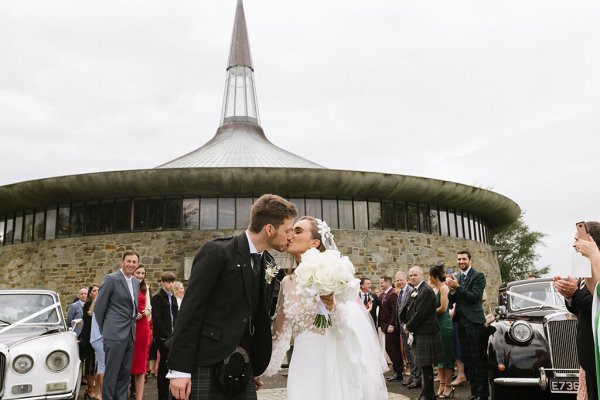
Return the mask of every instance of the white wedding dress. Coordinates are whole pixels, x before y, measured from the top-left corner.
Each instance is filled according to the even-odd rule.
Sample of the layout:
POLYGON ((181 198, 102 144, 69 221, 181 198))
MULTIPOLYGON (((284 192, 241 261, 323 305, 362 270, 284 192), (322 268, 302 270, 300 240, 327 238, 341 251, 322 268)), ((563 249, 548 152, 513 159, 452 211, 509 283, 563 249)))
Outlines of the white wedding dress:
POLYGON ((332 326, 326 329, 316 328, 313 323, 317 310, 315 302, 308 306, 296 292, 295 275, 288 275, 282 280, 273 330, 273 349, 270 363, 264 375, 271 376, 278 372, 292 341, 294 345, 293 354, 288 373, 287 396, 288 400, 376 400, 389 398, 383 374, 387 368, 372 319, 358 299, 358 293, 352 288, 336 298, 336 306, 331 314, 332 326))

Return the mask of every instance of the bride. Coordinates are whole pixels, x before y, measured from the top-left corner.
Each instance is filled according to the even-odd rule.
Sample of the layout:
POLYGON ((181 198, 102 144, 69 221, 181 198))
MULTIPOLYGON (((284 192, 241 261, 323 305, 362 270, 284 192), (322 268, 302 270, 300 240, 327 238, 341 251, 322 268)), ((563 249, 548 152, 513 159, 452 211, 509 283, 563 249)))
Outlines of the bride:
MULTIPOLYGON (((273 350, 270 363, 264 375, 271 376, 278 372, 292 340, 294 344, 293 356, 289 364, 287 394, 289 400, 304 399, 342 399, 371 400, 388 399, 387 390, 383 374, 387 368, 371 317, 358 299, 358 290, 349 287, 341 296, 336 296, 334 308, 330 311, 332 326, 328 328, 318 328, 312 325, 317 312, 316 302, 308 304, 297 292, 296 276, 292 273, 282 279, 273 329, 273 350)), ((293 227, 293 236, 287 246, 287 251, 299 264, 303 253, 312 248, 316 248, 322 252, 326 250, 338 250, 326 222, 306 216, 299 219, 293 227)))

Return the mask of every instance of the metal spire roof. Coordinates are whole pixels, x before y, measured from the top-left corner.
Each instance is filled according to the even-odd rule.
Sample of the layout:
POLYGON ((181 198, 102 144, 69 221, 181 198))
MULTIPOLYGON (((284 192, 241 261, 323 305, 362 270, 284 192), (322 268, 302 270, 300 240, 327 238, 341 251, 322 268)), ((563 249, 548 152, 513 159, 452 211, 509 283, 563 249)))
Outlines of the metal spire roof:
POLYGON ((212 139, 201 147, 185 155, 157 167, 162 168, 225 167, 275 167, 298 168, 324 168, 319 165, 280 148, 271 143, 266 137, 260 124, 251 56, 244 11, 242 0, 238 0, 232 37, 221 121, 221 125, 212 139))

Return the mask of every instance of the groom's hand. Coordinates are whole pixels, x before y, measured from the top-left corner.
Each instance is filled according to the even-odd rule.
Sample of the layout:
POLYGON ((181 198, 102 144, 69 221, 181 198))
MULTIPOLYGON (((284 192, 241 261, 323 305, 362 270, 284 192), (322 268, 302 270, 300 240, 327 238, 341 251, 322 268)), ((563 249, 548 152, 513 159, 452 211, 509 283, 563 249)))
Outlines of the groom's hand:
POLYGON ((184 400, 188 399, 191 393, 191 386, 192 388, 191 378, 171 378, 170 381, 170 390, 173 396, 177 400, 184 400))
POLYGON ((256 388, 257 391, 261 389, 264 384, 260 379, 260 377, 256 377, 255 376, 254 381, 256 388))
POLYGON ((326 307, 329 311, 333 310, 334 306, 334 297, 333 292, 328 295, 321 295, 320 297, 322 301, 326 307))

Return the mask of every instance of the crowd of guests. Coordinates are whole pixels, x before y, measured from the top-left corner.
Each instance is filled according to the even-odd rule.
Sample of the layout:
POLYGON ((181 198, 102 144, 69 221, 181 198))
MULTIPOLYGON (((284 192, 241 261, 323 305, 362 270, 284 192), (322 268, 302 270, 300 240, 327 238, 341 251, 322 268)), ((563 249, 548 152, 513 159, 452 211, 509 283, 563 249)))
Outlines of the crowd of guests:
POLYGON ((469 381, 471 390, 470 400, 485 399, 489 397, 485 363, 485 317, 483 309, 483 294, 486 284, 485 275, 471 267, 472 257, 468 249, 457 253, 458 272, 441 264, 430 267, 428 282, 422 268, 415 265, 406 272, 398 271, 395 276, 395 286, 390 276, 381 276, 379 292, 372 292, 369 278, 361 278, 359 298, 371 314, 383 340, 383 346, 393 373, 387 381, 399 381, 410 389, 421 389, 419 400, 454 397, 455 387, 469 381), (437 378, 434 378, 434 365, 437 369, 437 378), (434 381, 440 382, 435 389, 434 381))
POLYGON ((123 255, 120 269, 106 277, 101 285, 92 284, 87 288, 81 288, 75 301, 69 305, 67 313, 67 323, 70 327, 75 320, 76 325, 73 329, 78 338, 80 358, 83 366, 83 381, 88 385, 83 397, 87 399, 100 399, 109 400, 126 398, 129 390, 130 398, 140 400, 144 398, 144 384, 148 375, 152 373, 156 375, 159 400, 169 400, 169 381, 166 377, 167 373, 168 346, 164 344, 172 335, 176 323, 178 311, 185 292, 183 284, 176 280, 176 276, 170 272, 163 273, 160 280, 160 290, 152 296, 146 280, 146 271, 144 266, 139 263, 139 256, 132 250, 127 250, 123 255))

